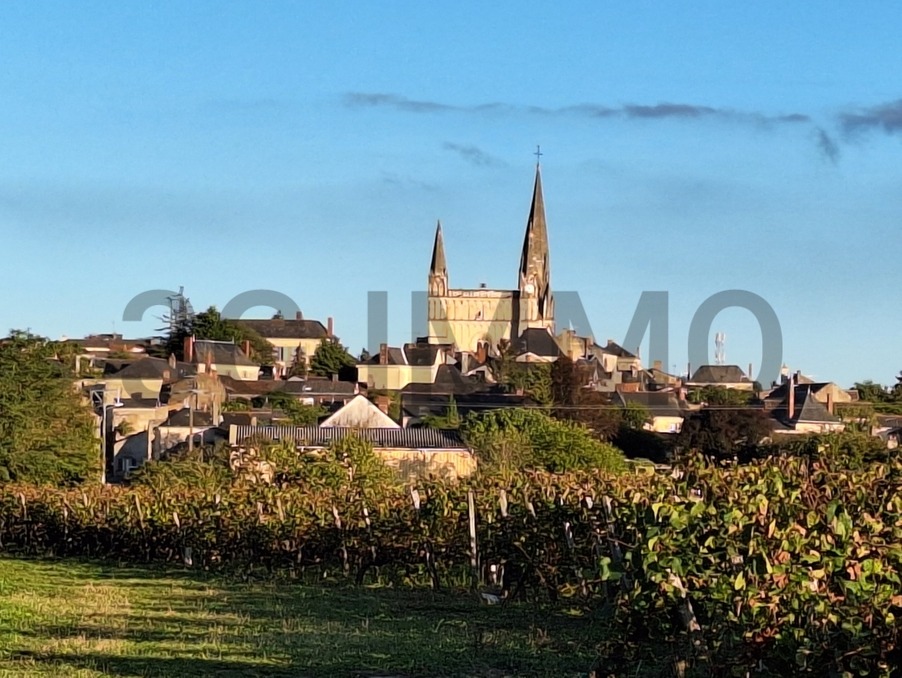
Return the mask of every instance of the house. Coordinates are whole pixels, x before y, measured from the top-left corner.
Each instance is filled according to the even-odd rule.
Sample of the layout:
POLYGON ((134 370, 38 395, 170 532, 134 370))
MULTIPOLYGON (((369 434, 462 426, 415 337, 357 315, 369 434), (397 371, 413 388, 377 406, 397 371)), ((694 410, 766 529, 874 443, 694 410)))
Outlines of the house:
POLYGON ((370 389, 383 390, 401 390, 410 383, 429 384, 434 382, 439 368, 443 365, 455 363, 451 346, 446 345, 422 343, 412 343, 397 347, 390 347, 386 344, 382 344, 378 354, 358 365, 358 380, 370 389))
POLYGON ((310 405, 319 405, 331 410, 344 405, 351 401, 361 390, 356 383, 314 377, 304 379, 296 377, 286 380, 278 379, 272 380, 246 381, 223 376, 221 379, 229 400, 242 400, 251 401, 278 394, 288 394, 303 404, 310 405))
POLYGON ((260 365, 248 357, 250 350, 249 345, 245 345, 244 350, 233 342, 208 340, 198 340, 193 337, 187 337, 185 343, 184 355, 187 362, 195 364, 198 372, 202 373, 210 371, 214 371, 219 375, 247 381, 257 380, 260 372, 260 365))
POLYGON ((274 368, 274 378, 284 377, 299 360, 309 363, 323 339, 334 338, 333 329, 333 319, 329 317, 325 326, 320 321, 305 319, 299 310, 294 319, 285 319, 279 315, 271 319, 240 319, 231 321, 237 325, 256 332, 273 346, 274 368))
POLYGON ((832 402, 829 409, 816 398, 809 384, 801 384, 787 389, 785 398, 779 406, 771 410, 773 418, 785 427, 783 433, 817 433, 840 432, 845 429, 845 425, 840 418, 831 411, 832 402))
POLYGON ((332 441, 349 436, 358 436, 372 445, 375 452, 404 479, 424 478, 432 476, 448 479, 462 478, 470 475, 476 470, 476 460, 472 452, 465 444, 457 431, 417 428, 364 428, 360 429, 345 427, 257 427, 232 425, 229 432, 229 441, 238 459, 247 455, 253 440, 292 441, 300 453, 322 450, 332 441))
MULTIPOLYGON (((443 365, 437 371, 435 381, 430 384, 410 383, 401 390, 401 420, 404 427, 421 425, 431 417, 441 417, 448 414, 451 407, 455 407, 461 418, 472 412, 479 412, 491 409, 535 406, 534 402, 527 396, 505 392, 501 386, 485 380, 482 375, 470 376, 464 375, 455 365, 443 365)), ((528 363, 523 366, 529 370, 534 364, 528 363)))
POLYGON ((740 390, 751 391, 755 390, 755 382, 748 377, 738 365, 702 365, 693 373, 686 386, 691 389, 698 389, 708 387, 716 387, 740 390))
POLYGON ((224 439, 225 435, 219 428, 218 417, 212 411, 196 410, 187 407, 170 414, 168 418, 156 428, 156 432, 154 444, 156 455, 188 441, 192 436, 194 445, 212 444, 218 440, 224 439))
POLYGON ((680 433, 684 417, 684 409, 674 392, 665 391, 647 392, 628 392, 618 391, 612 397, 612 403, 624 407, 631 405, 637 405, 646 409, 652 419, 643 426, 644 430, 660 433, 680 433))
POLYGON ((781 406, 786 399, 790 385, 794 381, 796 387, 802 385, 806 387, 817 401, 821 403, 832 413, 836 405, 853 403, 853 397, 849 392, 833 382, 814 382, 804 378, 787 381, 774 388, 763 400, 765 410, 774 410, 781 406))
POLYGON ((355 397, 320 423, 320 427, 339 427, 359 429, 364 428, 381 428, 385 429, 394 428, 400 428, 399 424, 392 419, 371 401, 362 395, 356 395, 355 397))
POLYGON ((682 377, 665 372, 662 368, 662 364, 660 360, 655 360, 652 367, 646 370, 646 388, 651 391, 674 390, 682 389, 683 381, 682 377))
POLYGON ((115 399, 132 401, 137 404, 143 403, 147 407, 153 407, 159 400, 164 385, 195 374, 196 366, 186 362, 176 362, 172 356, 169 360, 153 357, 145 357, 132 361, 107 361, 101 377, 81 380, 81 387, 92 389, 103 389, 106 403, 110 403, 115 399))
POLYGON ((526 328, 519 337, 513 341, 511 346, 515 353, 517 362, 540 363, 550 363, 555 361, 564 354, 557 341, 548 327, 526 328))

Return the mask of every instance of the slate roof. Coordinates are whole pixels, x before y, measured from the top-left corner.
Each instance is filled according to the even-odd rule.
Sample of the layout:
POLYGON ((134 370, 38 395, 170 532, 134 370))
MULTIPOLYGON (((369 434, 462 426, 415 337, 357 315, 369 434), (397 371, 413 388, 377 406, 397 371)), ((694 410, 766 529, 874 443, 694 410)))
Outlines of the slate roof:
POLYGON ((594 353, 608 354, 623 358, 634 358, 637 356, 611 340, 608 340, 606 346, 598 346, 597 344, 590 349, 594 353))
POLYGON ((194 360, 199 364, 204 363, 208 352, 211 354, 212 358, 211 362, 215 365, 258 366, 258 364, 252 361, 241 349, 238 345, 230 342, 207 340, 196 340, 194 350, 194 360))
POLYGON ((299 396, 306 395, 312 397, 326 395, 334 395, 351 396, 355 394, 355 384, 350 382, 327 379, 289 380, 263 380, 253 381, 241 380, 226 376, 221 376, 220 380, 228 393, 235 396, 244 396, 257 397, 279 392, 299 396))
POLYGON ((739 366, 735 365, 701 365, 692 376, 690 382, 698 384, 721 384, 747 382, 749 381, 745 374, 739 366))
POLYGON ((230 441, 234 444, 249 438, 258 438, 293 441, 298 444, 313 447, 325 446, 333 440, 339 440, 348 436, 358 436, 370 442, 374 448, 427 449, 467 449, 458 431, 421 428, 381 428, 357 429, 342 427, 272 427, 231 426, 230 441))
MULTIPOLYGON (((527 407, 537 404, 528 396, 488 391, 468 394, 453 394, 453 399, 458 412, 462 417, 472 412, 480 412, 504 408, 527 407)), ((434 416, 441 416, 447 413, 452 396, 448 394, 424 393, 401 393, 401 406, 402 416, 416 420, 429 415, 434 416)))
POLYGON ((239 319, 230 321, 254 331, 265 338, 278 339, 320 339, 328 336, 327 328, 319 321, 303 319, 239 319))
POLYGON ((672 392, 654 391, 656 392, 616 392, 613 397, 613 403, 623 406, 630 404, 643 405, 652 416, 666 416, 679 417, 684 415, 679 401, 672 392))
POLYGON ((166 359, 150 357, 146 357, 117 367, 110 360, 104 370, 104 377, 110 377, 118 379, 164 379, 168 371, 170 381, 196 374, 196 368, 191 364, 182 362, 176 363, 176 367, 173 371, 166 359))
MULTIPOLYGON (((432 366, 436 361, 437 353, 446 347, 438 344, 407 344, 402 347, 387 347, 387 365, 432 366)), ((380 355, 378 351, 362 364, 375 365, 380 365, 380 355)))
MULTIPOLYGON (((772 405, 776 403, 782 403, 788 396, 789 381, 781 384, 770 392, 764 399, 765 405, 772 405)), ((796 385, 796 400, 809 389, 812 394, 818 394, 822 389, 831 385, 831 382, 809 382, 796 385)))
POLYGON ((788 419, 788 396, 779 407, 773 411, 776 418, 794 423, 840 423, 841 419, 828 411, 825 405, 818 401, 806 384, 796 389, 794 408, 794 415, 788 419))
POLYGON ((528 328, 522 332, 520 336, 512 343, 512 345, 517 355, 522 355, 528 353, 544 357, 557 358, 564 354, 552 334, 547 330, 543 328, 528 328))
POLYGON ((441 365, 437 368, 435 381, 431 384, 419 383, 409 383, 402 389, 402 393, 458 394, 469 393, 487 389, 485 382, 464 376, 457 367, 450 365, 441 365))
MULTIPOLYGON (((163 423, 159 427, 189 427, 190 413, 189 408, 183 408, 183 409, 170 413, 169 418, 163 423)), ((215 426, 212 417, 212 412, 200 410, 194 410, 193 423, 194 427, 199 428, 215 426)))

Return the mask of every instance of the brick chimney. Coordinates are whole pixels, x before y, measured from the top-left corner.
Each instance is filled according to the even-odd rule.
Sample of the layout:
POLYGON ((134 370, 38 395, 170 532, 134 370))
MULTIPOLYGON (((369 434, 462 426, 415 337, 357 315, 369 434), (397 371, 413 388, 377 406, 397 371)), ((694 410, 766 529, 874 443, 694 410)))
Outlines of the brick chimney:
POLYGON ((242 349, 246 356, 250 356, 251 354, 251 345, 249 340, 245 340, 242 345, 242 349))
POLYGON ((787 416, 788 419, 792 419, 795 413, 795 383, 796 379, 795 375, 790 375, 788 386, 789 391, 788 395, 787 416))
POLYGON ((327 324, 326 331, 329 338, 333 337, 334 330, 333 325, 333 318, 328 316, 327 320, 327 324))
POLYGON ((379 365, 388 365, 388 345, 382 342, 379 349, 379 365))
POLYGON ((184 360, 189 363, 193 362, 194 358, 194 347, 195 339, 193 335, 185 338, 184 341, 183 348, 184 360))
POLYGON ((391 402, 391 397, 384 395, 379 395, 375 397, 375 404, 384 414, 388 414, 391 402))
POLYGON ((479 342, 477 345, 476 359, 479 364, 484 364, 487 359, 487 353, 486 344, 483 342, 479 342))
POLYGON ((300 321, 303 320, 303 316, 301 311, 299 310, 297 311, 296 312, 295 319, 296 321, 300 321))
POLYGON ((833 393, 828 388, 826 398, 826 406, 827 410, 830 414, 834 414, 834 408, 833 393))

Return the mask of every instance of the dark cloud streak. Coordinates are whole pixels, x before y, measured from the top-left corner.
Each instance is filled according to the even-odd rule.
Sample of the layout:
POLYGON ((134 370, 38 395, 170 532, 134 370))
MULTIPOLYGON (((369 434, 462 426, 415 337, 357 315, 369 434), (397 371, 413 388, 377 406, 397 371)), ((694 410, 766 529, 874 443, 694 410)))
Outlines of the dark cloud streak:
POLYGON ((352 108, 387 108, 410 113, 433 113, 452 112, 476 114, 483 113, 510 113, 543 116, 579 116, 589 118, 657 119, 700 119, 705 118, 761 124, 793 124, 811 122, 808 115, 795 113, 772 116, 757 112, 745 112, 694 104, 663 102, 652 105, 628 104, 616 107, 612 107, 599 104, 585 103, 556 108, 537 106, 517 106, 497 102, 466 106, 454 105, 433 101, 413 100, 396 94, 380 93, 347 93, 344 97, 345 105, 352 108))
POLYGON ((840 150, 838 145, 834 139, 823 129, 819 127, 815 129, 817 145, 823 156, 835 165, 838 161, 840 157, 840 150))
POLYGON ((848 136, 881 128, 887 135, 902 132, 902 99, 895 101, 868 108, 862 109, 854 113, 846 113, 839 116, 840 127, 848 136))
POLYGON ((476 166, 486 167, 495 166, 503 166, 504 162, 487 153, 481 149, 473 145, 467 145, 450 142, 444 142, 443 149, 457 153, 462 158, 469 163, 476 166))

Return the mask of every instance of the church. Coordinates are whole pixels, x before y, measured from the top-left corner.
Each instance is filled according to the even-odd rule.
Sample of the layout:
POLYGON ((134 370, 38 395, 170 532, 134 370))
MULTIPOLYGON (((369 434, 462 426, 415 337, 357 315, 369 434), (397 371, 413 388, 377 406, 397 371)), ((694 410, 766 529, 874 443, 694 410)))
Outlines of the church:
POLYGON ((543 330, 554 336, 554 301, 550 284, 549 247, 540 169, 537 163, 532 200, 527 223, 518 274, 517 290, 465 289, 451 289, 441 226, 437 225, 428 282, 427 304, 428 340, 430 344, 453 345, 458 351, 476 353, 482 349, 489 353, 494 353, 501 341, 517 342, 527 330, 543 330))

